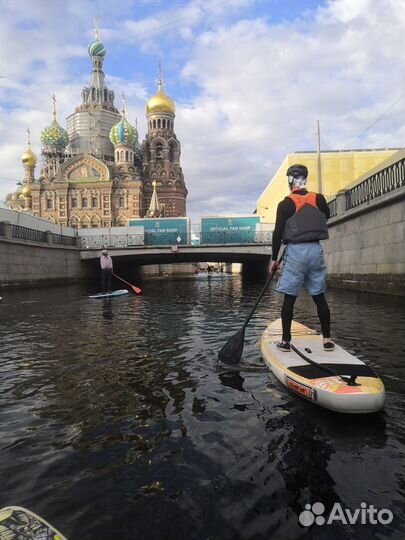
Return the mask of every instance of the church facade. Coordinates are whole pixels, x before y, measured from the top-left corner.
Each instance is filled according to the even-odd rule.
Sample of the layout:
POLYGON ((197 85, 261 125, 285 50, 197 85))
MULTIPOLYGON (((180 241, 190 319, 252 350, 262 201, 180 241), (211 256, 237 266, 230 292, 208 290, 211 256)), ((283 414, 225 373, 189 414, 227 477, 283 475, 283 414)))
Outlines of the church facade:
POLYGON ((27 148, 21 157, 26 175, 17 190, 7 196, 6 203, 9 208, 49 219, 58 224, 82 228, 98 227, 127 226, 129 219, 143 217, 176 217, 185 216, 187 191, 180 162, 181 147, 174 130, 175 105, 172 99, 164 93, 161 73, 159 79, 157 93, 148 100, 146 107, 147 133, 143 142, 139 144, 137 128, 128 122, 124 99, 121 114, 114 105, 114 92, 106 86, 103 65, 106 51, 96 32, 95 40, 89 45, 88 51, 92 61, 92 69, 89 85, 82 89, 82 102, 67 119, 67 129, 62 128, 57 121, 55 97, 53 95, 53 118, 50 125, 41 132, 42 153, 42 165, 36 177, 37 158, 32 149, 29 135, 27 148))

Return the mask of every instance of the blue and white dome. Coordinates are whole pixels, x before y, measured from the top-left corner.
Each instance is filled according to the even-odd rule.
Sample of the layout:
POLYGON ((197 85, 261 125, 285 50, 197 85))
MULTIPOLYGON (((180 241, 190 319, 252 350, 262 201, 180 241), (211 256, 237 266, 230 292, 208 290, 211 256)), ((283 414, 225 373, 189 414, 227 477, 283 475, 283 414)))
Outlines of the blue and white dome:
POLYGON ((88 48, 88 52, 91 57, 96 56, 100 56, 104 57, 107 51, 106 50, 102 42, 98 39, 96 39, 89 44, 88 48))
POLYGON ((68 134, 57 122, 55 118, 50 125, 42 130, 41 135, 41 141, 43 145, 48 146, 59 146, 66 147, 69 141, 68 134))

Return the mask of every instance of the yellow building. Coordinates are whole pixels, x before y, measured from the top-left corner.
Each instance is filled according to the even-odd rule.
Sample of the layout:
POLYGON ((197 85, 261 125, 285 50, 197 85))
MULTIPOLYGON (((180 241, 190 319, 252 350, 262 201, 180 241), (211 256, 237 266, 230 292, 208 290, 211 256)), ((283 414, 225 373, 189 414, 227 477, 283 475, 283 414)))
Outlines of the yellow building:
MULTIPOLYGON (((327 199, 332 199, 338 191, 354 183, 356 179, 363 175, 397 152, 398 148, 390 149, 360 150, 347 150, 325 151, 321 152, 321 164, 322 192, 327 199)), ((318 166, 317 151, 310 152, 299 152, 288 154, 258 200, 257 205, 257 212, 263 223, 275 223, 277 206, 280 201, 290 193, 287 180, 286 173, 289 166, 298 163, 307 166, 309 172, 307 186, 308 191, 318 191, 318 166)))

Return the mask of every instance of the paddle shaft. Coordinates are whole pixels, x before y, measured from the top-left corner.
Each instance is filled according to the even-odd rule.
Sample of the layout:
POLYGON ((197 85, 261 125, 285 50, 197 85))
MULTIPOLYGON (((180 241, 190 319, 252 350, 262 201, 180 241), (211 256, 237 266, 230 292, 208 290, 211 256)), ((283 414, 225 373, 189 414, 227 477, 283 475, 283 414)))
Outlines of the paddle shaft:
POLYGON ((132 288, 135 292, 140 293, 141 291, 141 289, 131 284, 122 278, 118 276, 114 273, 113 272, 113 276, 120 280, 132 288))
POLYGON ((282 251, 278 258, 276 267, 272 270, 255 304, 251 310, 243 325, 240 330, 229 339, 221 349, 218 354, 219 359, 225 363, 233 365, 237 364, 240 360, 243 352, 245 330, 248 323, 256 309, 266 290, 269 284, 273 278, 278 268, 278 266, 282 259, 284 251, 282 251))
MULTIPOLYGON (((270 274, 266 281, 266 282, 256 302, 245 321, 241 329, 245 329, 260 302, 266 291, 269 285, 272 280, 278 269, 278 267, 276 267, 270 274)), ((284 254, 284 249, 283 249, 277 260, 277 264, 279 265, 280 264, 284 254)))

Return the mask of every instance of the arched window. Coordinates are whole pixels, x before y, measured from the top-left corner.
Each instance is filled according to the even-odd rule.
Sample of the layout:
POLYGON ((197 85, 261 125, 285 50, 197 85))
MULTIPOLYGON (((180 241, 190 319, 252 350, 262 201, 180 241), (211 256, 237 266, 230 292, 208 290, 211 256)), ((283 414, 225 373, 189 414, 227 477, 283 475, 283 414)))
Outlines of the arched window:
POLYGON ((149 145, 145 145, 145 154, 147 162, 149 162, 151 159, 151 154, 149 145))
POLYGON ((162 128, 161 127, 161 121, 159 118, 157 122, 158 129, 162 128))
POLYGON ((153 128, 156 129, 156 121, 154 118, 153 123, 153 128))
POLYGON ((162 128, 165 129, 166 127, 166 121, 164 118, 162 121, 162 128))
POLYGON ((125 198, 123 197, 119 197, 119 207, 121 208, 125 207, 125 198))
POLYGON ((161 160, 163 159, 163 147, 161 143, 157 143, 155 149, 155 154, 156 160, 160 161, 161 160))
POLYGON ((169 160, 170 162, 174 162, 175 156, 175 151, 176 147, 174 143, 172 141, 169 145, 169 160))
POLYGON ((125 151, 125 159, 127 162, 129 158, 129 154, 128 151, 125 151))

